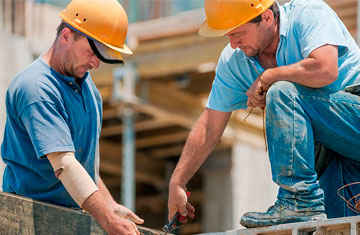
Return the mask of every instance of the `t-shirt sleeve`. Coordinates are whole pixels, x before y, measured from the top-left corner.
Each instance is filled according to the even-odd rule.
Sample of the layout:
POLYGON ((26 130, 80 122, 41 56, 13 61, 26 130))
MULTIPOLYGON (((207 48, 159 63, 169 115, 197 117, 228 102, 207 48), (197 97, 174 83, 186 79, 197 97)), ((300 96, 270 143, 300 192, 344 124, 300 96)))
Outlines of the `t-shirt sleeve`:
POLYGON ((214 81, 212 87, 206 106, 207 107, 218 111, 229 112, 239 109, 247 109, 247 98, 246 91, 241 84, 241 80, 229 66, 230 62, 225 60, 224 58, 220 57, 220 59, 216 69, 216 73, 214 81))
POLYGON ((52 152, 75 151, 75 149, 69 128, 66 121, 66 113, 54 104, 50 102, 44 101, 39 101, 32 104, 27 107, 21 112, 20 117, 21 121, 25 127, 30 138, 38 159, 45 155, 52 152))
POLYGON ((296 28, 299 38, 300 45, 303 57, 306 58, 316 49, 320 47, 328 44, 338 46, 339 54, 344 53, 348 50, 346 43, 346 39, 343 31, 341 25, 342 23, 335 13, 331 8, 321 1, 312 1, 311 3, 304 5, 295 18, 296 28))

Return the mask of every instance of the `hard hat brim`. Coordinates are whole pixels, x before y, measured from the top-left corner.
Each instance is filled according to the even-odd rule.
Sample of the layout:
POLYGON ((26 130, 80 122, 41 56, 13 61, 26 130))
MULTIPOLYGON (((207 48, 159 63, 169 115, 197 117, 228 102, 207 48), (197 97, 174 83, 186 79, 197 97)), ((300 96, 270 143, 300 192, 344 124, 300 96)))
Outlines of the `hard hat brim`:
POLYGON ((133 53, 130 49, 129 47, 124 44, 124 46, 122 48, 113 46, 102 41, 100 41, 101 43, 105 45, 111 49, 116 51, 119 52, 126 54, 133 54, 133 53))
POLYGON ((209 37, 216 37, 223 36, 227 33, 240 26, 241 24, 236 26, 232 28, 224 29, 218 29, 210 28, 207 23, 207 21, 205 21, 198 31, 199 35, 209 37))
POLYGON ((103 62, 105 63, 112 64, 123 64, 123 58, 121 53, 108 47, 105 45, 99 42, 89 38, 87 38, 91 48, 96 56, 103 62))

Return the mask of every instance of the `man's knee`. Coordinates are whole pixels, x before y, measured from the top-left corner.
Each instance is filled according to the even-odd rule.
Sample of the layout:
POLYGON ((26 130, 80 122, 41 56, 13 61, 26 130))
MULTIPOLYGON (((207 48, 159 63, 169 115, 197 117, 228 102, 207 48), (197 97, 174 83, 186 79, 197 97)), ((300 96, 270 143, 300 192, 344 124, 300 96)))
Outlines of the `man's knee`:
POLYGON ((296 93, 297 89, 296 90, 296 85, 291 82, 285 81, 281 81, 274 83, 269 89, 267 92, 266 99, 267 103, 272 102, 274 101, 272 100, 278 100, 283 98, 284 97, 290 97, 294 94, 296 93))

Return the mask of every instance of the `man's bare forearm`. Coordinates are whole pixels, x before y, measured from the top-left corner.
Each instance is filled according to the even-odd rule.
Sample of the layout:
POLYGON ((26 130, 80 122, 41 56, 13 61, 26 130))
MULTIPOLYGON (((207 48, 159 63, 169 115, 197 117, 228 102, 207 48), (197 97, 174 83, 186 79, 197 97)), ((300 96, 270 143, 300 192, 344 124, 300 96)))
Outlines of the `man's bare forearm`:
POLYGON ((82 206, 83 209, 91 214, 100 225, 106 230, 107 227, 111 226, 110 222, 114 219, 112 219, 115 215, 109 206, 104 198, 103 194, 99 191, 97 191, 94 193, 86 199, 82 206))
POLYGON ((111 204, 117 204, 117 203, 114 199, 104 183, 100 177, 99 176, 98 183, 98 187, 100 191, 104 197, 104 199, 110 203, 111 204))
POLYGON ((323 87, 330 84, 336 80, 338 76, 338 65, 337 61, 338 57, 337 47, 329 45, 327 45, 318 49, 317 49, 307 58, 291 65, 286 66, 282 66, 266 70, 261 78, 264 83, 273 84, 278 81, 288 81, 296 83, 305 86, 313 88, 318 88, 323 87))
POLYGON ((178 185, 184 188, 187 183, 193 176, 197 171, 217 144, 226 126, 231 115, 231 113, 222 112, 206 109, 193 128, 187 140, 183 150, 182 154, 175 170, 171 178, 170 187, 173 185, 178 185))

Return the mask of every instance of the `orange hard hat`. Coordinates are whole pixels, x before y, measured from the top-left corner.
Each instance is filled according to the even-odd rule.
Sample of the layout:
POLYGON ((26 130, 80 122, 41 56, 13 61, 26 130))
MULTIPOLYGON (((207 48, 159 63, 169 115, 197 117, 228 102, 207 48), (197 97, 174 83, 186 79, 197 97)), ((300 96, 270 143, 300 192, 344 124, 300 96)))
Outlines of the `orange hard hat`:
POLYGON ((132 54, 132 51, 125 45, 125 41, 128 25, 128 19, 126 13, 123 8, 117 0, 72 0, 64 10, 60 13, 60 17, 70 26, 76 30, 84 34, 89 38, 92 39, 97 46, 98 51, 101 51, 104 57, 108 56, 110 60, 118 60, 122 61, 121 53, 128 54, 132 54))
POLYGON ((201 27, 199 31, 200 35, 212 37, 224 35, 234 29, 248 22, 261 14, 273 4, 275 0, 205 0, 205 10, 207 18, 201 27))

